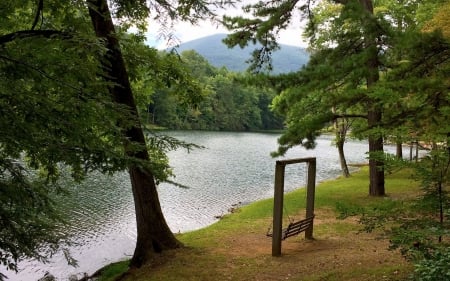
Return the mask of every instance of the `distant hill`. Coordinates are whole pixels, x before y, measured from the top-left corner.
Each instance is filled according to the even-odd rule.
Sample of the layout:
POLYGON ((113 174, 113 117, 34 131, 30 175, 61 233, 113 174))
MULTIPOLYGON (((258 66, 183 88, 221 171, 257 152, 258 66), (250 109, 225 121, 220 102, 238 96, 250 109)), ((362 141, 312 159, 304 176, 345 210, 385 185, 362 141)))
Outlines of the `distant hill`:
MULTIPOLYGON (((226 36, 226 34, 217 34, 190 41, 182 44, 177 48, 180 53, 186 50, 194 50, 207 59, 213 66, 218 67, 226 66, 229 70, 238 72, 246 70, 249 65, 245 62, 250 59, 252 51, 256 48, 254 45, 243 49, 236 47, 229 49, 222 41, 226 36)), ((307 63, 309 59, 309 55, 304 48, 280 44, 281 49, 280 49, 273 53, 273 73, 286 73, 299 70, 303 65, 307 63)))

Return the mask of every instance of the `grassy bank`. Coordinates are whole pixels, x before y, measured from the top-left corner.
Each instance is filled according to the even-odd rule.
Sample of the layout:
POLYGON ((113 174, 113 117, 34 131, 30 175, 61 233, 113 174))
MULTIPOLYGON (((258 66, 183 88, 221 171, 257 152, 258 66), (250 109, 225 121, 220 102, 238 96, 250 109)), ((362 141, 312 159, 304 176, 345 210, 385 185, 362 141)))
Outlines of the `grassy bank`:
MULTIPOLYGON (((388 241, 379 238, 379 233, 363 233, 356 217, 351 215, 363 206, 376 208, 389 202, 414 198, 418 191, 418 184, 410 179, 410 174, 404 170, 387 176, 386 183, 387 196, 382 198, 373 198, 368 196, 368 171, 363 167, 360 172, 356 173, 349 179, 341 178, 320 183, 316 191, 314 240, 305 240, 302 234, 284 241, 282 247, 282 257, 271 257, 271 239, 265 236, 267 229, 271 227, 273 201, 271 199, 256 202, 240 209, 236 212, 226 216, 217 223, 203 229, 178 235, 178 238, 185 244, 185 248, 166 252, 160 255, 154 263, 129 272, 124 276, 123 280, 345 280, 405 280, 413 268, 405 261, 398 252, 388 250, 388 241), (338 210, 344 210, 350 216, 342 220, 337 218, 340 214, 338 210)), ((303 219, 305 210, 305 191, 300 189, 285 195, 285 218, 287 224, 289 219, 303 219)), ((106 268, 100 280, 114 280, 126 270, 126 261, 106 268)))

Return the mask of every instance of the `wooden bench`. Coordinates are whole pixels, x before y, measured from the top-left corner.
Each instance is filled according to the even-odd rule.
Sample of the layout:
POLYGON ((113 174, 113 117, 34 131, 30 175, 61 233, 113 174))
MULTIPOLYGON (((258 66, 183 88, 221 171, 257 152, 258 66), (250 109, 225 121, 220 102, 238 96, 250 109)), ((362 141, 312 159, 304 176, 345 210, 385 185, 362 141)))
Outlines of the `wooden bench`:
MULTIPOLYGON (((297 235, 302 232, 309 228, 313 222, 314 216, 295 222, 293 222, 289 223, 288 227, 283 229, 282 231, 282 235, 281 239, 284 240, 289 237, 297 235)), ((274 233, 267 233, 267 236, 272 237, 274 233)))

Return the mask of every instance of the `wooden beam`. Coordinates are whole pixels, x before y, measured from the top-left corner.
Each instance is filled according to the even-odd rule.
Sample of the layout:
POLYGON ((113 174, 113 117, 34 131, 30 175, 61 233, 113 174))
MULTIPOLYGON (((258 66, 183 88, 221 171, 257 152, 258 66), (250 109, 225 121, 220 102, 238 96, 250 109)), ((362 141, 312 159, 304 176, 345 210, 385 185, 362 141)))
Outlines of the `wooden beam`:
POLYGON ((276 163, 275 172, 274 195, 273 220, 273 225, 272 248, 272 256, 281 256, 281 251, 282 229, 283 204, 284 194, 284 180, 285 164, 281 163, 278 160, 276 163))
MULTIPOLYGON (((315 192, 316 170, 316 159, 314 158, 314 159, 309 161, 307 165, 308 172, 307 177, 307 187, 306 194, 307 192, 306 213, 306 218, 314 217, 314 210, 315 192)), ((305 232, 305 238, 308 239, 313 239, 313 221, 312 219, 311 223, 305 232)))

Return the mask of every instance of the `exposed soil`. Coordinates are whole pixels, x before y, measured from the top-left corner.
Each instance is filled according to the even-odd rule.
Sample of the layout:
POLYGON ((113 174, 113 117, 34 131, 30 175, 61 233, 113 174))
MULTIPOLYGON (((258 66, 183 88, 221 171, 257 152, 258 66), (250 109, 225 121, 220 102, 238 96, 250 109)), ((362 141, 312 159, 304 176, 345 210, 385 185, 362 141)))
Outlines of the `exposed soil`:
MULTIPOLYGON (((168 258, 168 263, 128 273, 128 280, 161 280, 157 275, 162 272, 168 274, 173 266, 169 260, 183 260, 187 264, 196 262, 196 256, 219 256, 223 258, 219 265, 215 260, 210 264, 206 263, 208 268, 194 270, 190 269, 189 278, 178 277, 163 279, 162 280, 349 280, 355 281, 378 280, 405 280, 412 268, 398 252, 388 250, 388 241, 379 239, 375 233, 363 233, 356 230, 347 231, 345 235, 336 235, 328 230, 336 224, 348 224, 357 225, 356 219, 336 220, 334 212, 323 210, 316 211, 314 240, 305 240, 303 234, 286 239, 282 244, 282 257, 271 257, 271 238, 265 236, 260 229, 246 229, 231 236, 222 237, 219 247, 203 248, 198 251, 189 248, 175 251, 168 258), (211 272, 211 279, 203 275, 205 271, 211 272), (144 275, 151 279, 138 279, 144 275), (198 279, 193 275, 198 274, 198 279)), ((198 261, 199 266, 203 261, 198 261)))
MULTIPOLYGON (((399 276, 400 271, 405 269, 406 263, 399 253, 395 251, 388 250, 389 245, 388 241, 381 239, 374 233, 370 234, 354 230, 344 235, 332 235, 334 233, 316 234, 314 240, 305 240, 303 234, 282 241, 282 257, 271 257, 271 239, 256 231, 239 234, 225 241, 222 248, 213 249, 229 257, 229 266, 235 266, 232 261, 244 257, 254 258, 260 261, 261 266, 271 268, 271 270, 263 270, 256 274, 253 280, 301 280, 315 276, 314 280, 395 280, 403 279, 404 273, 399 276), (381 277, 378 273, 374 276, 370 273, 365 273, 371 269, 388 265, 393 269, 381 277), (340 275, 347 271, 356 272, 356 276, 344 276, 340 279, 340 275), (394 269, 398 264, 398 270, 394 269)), ((316 212, 315 227, 319 229, 322 224, 343 223, 357 224, 356 219, 349 218, 344 221, 337 220, 325 212, 316 212)))

